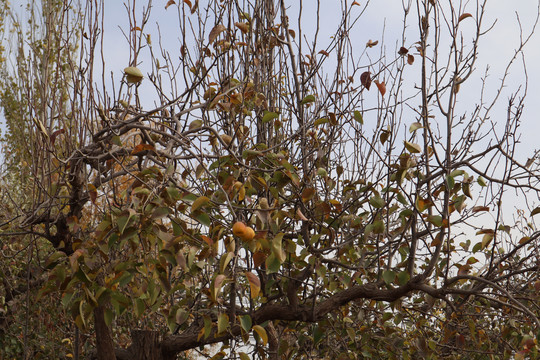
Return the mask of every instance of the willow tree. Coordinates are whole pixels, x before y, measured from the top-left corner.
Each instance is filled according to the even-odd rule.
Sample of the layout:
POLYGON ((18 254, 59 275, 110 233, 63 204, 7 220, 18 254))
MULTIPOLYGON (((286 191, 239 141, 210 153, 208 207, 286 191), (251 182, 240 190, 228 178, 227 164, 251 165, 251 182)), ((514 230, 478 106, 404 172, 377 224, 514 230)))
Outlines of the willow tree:
MULTIPOLYGON (((330 10, 323 2, 249 1, 210 1, 206 4, 186 0, 155 9, 126 3, 124 36, 130 51, 122 58, 124 70, 109 77, 107 49, 101 46, 108 34, 101 19, 107 7, 93 3, 80 10, 81 21, 57 35, 68 43, 72 31, 80 30, 79 60, 63 63, 63 97, 41 97, 53 85, 49 81, 15 90, 27 94, 22 120, 27 130, 31 203, 26 207, 11 206, 2 236, 12 241, 23 234, 48 277, 37 298, 45 302, 58 295, 81 333, 72 335, 72 343, 100 359, 170 359, 206 356, 216 358, 383 358, 536 357, 539 325, 538 233, 532 218, 540 209, 527 202, 514 219, 505 206, 511 195, 536 199, 539 193, 537 154, 522 162, 517 155, 518 130, 527 89, 518 89, 509 96, 505 115, 497 110, 511 72, 535 29, 523 30, 517 50, 496 85, 476 71, 480 41, 492 24, 484 24, 485 0, 459 5, 444 1, 411 1, 403 5, 403 30, 396 45, 372 38, 360 39, 369 5, 343 1, 330 10), (470 107, 471 94, 477 94, 477 103, 470 107), (176 29, 168 20, 175 13, 176 29)), ((73 13, 67 5, 55 9, 59 17, 73 13)), ((65 47, 57 46, 49 58, 58 58, 65 47)), ((9 197, 9 183, 1 190, 9 197)))

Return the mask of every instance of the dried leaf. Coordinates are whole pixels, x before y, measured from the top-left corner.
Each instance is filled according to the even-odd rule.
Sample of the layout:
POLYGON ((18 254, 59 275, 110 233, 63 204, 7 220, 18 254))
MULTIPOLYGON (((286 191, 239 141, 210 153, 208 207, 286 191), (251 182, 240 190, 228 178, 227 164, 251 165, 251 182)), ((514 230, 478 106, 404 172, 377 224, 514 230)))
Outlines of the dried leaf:
POLYGON ((176 4, 174 0, 169 0, 165 6, 165 8, 166 10, 169 6, 174 5, 176 4))
POLYGON ((378 43, 377 39, 376 41, 372 41, 371 39, 366 43, 366 47, 371 48, 377 45, 378 43))
POLYGON ((214 42, 221 32, 225 31, 227 28, 221 24, 218 24, 210 31, 209 36, 209 43, 211 44, 214 42))
POLYGON ((384 96, 386 92, 386 86, 384 81, 380 82, 377 80, 374 81, 382 97, 383 96, 384 96))
POLYGON ((458 23, 467 18, 471 17, 473 16, 469 13, 463 13, 458 19, 458 23))
POLYGON ((328 52, 324 50, 320 50, 319 53, 320 54, 321 54, 328 57, 329 55, 329 53, 328 52))
POLYGON ((411 65, 414 63, 414 56, 412 54, 408 54, 407 58, 407 62, 410 66, 411 65))
POLYGON ((398 54, 402 56, 407 54, 408 53, 408 49, 404 47, 400 47, 399 52, 398 50, 398 54))
POLYGON ((371 83, 372 82, 371 78, 370 74, 371 75, 369 71, 365 71, 367 72, 362 73, 360 77, 361 84, 368 90, 370 89, 371 83))
POLYGON ((241 30, 241 32, 245 34, 249 32, 249 24, 245 23, 237 22, 236 21, 235 26, 241 30))

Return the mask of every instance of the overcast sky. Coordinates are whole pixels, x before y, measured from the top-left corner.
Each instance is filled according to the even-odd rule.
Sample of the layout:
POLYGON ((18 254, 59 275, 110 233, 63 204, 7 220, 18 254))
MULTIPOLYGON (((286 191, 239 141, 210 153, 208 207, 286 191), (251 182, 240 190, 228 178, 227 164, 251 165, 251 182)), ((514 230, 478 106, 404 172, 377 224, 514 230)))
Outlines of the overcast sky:
MULTIPOLYGON (((517 1, 494 0, 488 1, 484 27, 496 22, 492 30, 481 40, 479 49, 480 55, 472 81, 478 81, 483 75, 487 65, 491 66, 488 83, 492 89, 497 86, 508 61, 512 57, 519 42, 519 27, 517 16, 519 17, 524 33, 529 32, 534 22, 538 6, 538 0, 521 0, 517 1)), ((402 0, 370 1, 367 11, 356 28, 358 33, 351 36, 360 53, 369 39, 380 40, 383 28, 388 51, 392 51, 396 43, 401 38, 403 14, 402 0)), ((540 131, 540 123, 538 116, 540 109, 540 65, 540 34, 536 34, 528 45, 525 51, 529 85, 527 106, 523 118, 522 156, 526 157, 530 150, 537 147, 537 135, 540 131)), ((120 0, 106 1, 106 33, 104 46, 108 71, 113 71, 120 76, 128 61, 129 55, 127 45, 119 28, 128 29, 126 12, 120 0)), ((157 40, 156 23, 160 27, 164 42, 170 50, 178 46, 177 15, 174 5, 165 11, 166 0, 155 0, 149 28, 154 44, 157 40)), ((334 30, 341 11, 339 1, 322 0, 323 28, 330 35, 334 30)), ((507 89, 511 91, 520 86, 524 81, 522 65, 520 61, 514 65, 507 89)), ((408 38, 409 46, 417 40, 417 30, 414 0, 409 21, 408 38)), ((500 99, 501 122, 504 120, 505 107, 510 91, 500 99)), ((315 12, 316 6, 309 7, 310 1, 304 1, 304 13, 315 12)), ((463 27, 469 26, 472 34, 474 21, 463 21, 463 27)), ((479 95, 463 93, 462 99, 473 99, 479 95)), ((473 6, 468 6, 463 10, 474 14, 475 10, 473 6)), ((308 31, 311 24, 306 21, 304 31, 308 31)), ((150 65, 143 62, 140 66, 142 70, 150 65)), ((200 0, 200 7, 207 1, 200 0)), ((294 5, 297 0, 286 2, 294 5)), ((145 1, 137 1, 142 6, 145 1)), ((366 1, 359 1, 363 6, 366 1)), ((464 91, 469 90, 464 86, 464 91)))

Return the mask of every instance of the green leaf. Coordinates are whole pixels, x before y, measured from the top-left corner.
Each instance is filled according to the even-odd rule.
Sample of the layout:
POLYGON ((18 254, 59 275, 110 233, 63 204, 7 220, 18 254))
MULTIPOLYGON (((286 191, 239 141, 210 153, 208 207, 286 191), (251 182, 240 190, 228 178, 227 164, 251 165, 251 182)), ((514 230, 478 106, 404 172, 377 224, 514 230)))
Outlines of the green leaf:
POLYGON ((187 320, 189 316, 188 312, 181 308, 178 308, 175 314, 175 322, 177 325, 181 325, 187 320))
POLYGON ((135 301, 135 314, 136 318, 141 318, 139 317, 143 314, 146 307, 146 306, 143 299, 139 298, 136 298, 135 301))
POLYGON ((446 182, 450 191, 454 188, 455 184, 454 176, 448 175, 446 177, 446 182))
POLYGON ((376 194, 376 195, 370 198, 369 201, 370 205, 371 205, 374 207, 379 209, 380 208, 384 207, 385 203, 384 199, 382 199, 380 195, 376 194))
POLYGON ((208 227, 211 225, 211 220, 208 214, 203 212, 199 212, 195 217, 196 220, 201 224, 208 227))
POLYGON ((118 229, 119 233, 122 234, 127 226, 131 218, 136 215, 136 211, 135 210, 130 208, 127 211, 122 213, 124 214, 117 219, 118 229))
POLYGON ((317 325, 314 330, 313 334, 313 338, 314 344, 315 345, 319 343, 325 333, 321 328, 319 325, 317 325))
POLYGON ((353 112, 354 119, 358 122, 363 125, 364 123, 362 114, 361 114, 359 110, 358 112, 357 110, 353 112))
POLYGON ((112 310, 108 308, 107 307, 104 311, 104 319, 107 326, 110 326, 114 318, 114 314, 112 310))
POLYGON ((311 95, 307 95, 303 100, 302 98, 301 105, 303 105, 314 102, 315 100, 315 96, 311 95))
POLYGON ((319 118, 321 119, 317 119, 314 123, 314 126, 316 126, 327 123, 330 121, 326 118, 319 118))
POLYGON ((437 215, 428 215, 427 220, 429 222, 438 227, 442 227, 443 223, 443 220, 441 216, 437 215))
POLYGON ((227 314, 221 313, 220 315, 219 313, 217 324, 217 335, 219 335, 226 331, 229 325, 229 318, 227 314))
POLYGON ((276 257, 273 252, 266 259, 265 263, 266 267, 266 270, 267 274, 276 273, 278 272, 281 265, 281 263, 276 257))
POLYGON ((477 180, 478 184, 483 187, 487 186, 487 184, 485 180, 482 176, 479 176, 477 180))
POLYGON ((377 220, 371 225, 373 225, 372 232, 376 234, 382 234, 385 232, 386 228, 383 221, 381 220, 377 220))
POLYGON ((393 283, 396 277, 396 275, 394 271, 389 270, 385 270, 382 274, 383 279, 387 285, 389 285, 393 283))
POLYGON ((265 123, 270 122, 270 121, 279 117, 279 114, 275 112, 264 111, 264 114, 262 118, 262 122, 265 123))
POLYGON ((240 356, 240 360, 251 360, 249 356, 245 353, 243 352, 239 352, 238 355, 240 356))
POLYGON ((284 235, 283 233, 279 233, 272 239, 271 243, 271 247, 272 253, 280 263, 280 266, 286 259, 286 255, 282 247, 282 240, 284 235))
POLYGON ((409 272, 405 271, 404 271, 397 273, 398 284, 402 286, 406 284, 409 280, 410 279, 410 275, 409 272))
POLYGON ((191 131, 199 128, 202 127, 203 123, 203 121, 201 120, 195 120, 191 122, 189 126, 189 131, 191 131))
POLYGON ((240 324, 241 324, 241 328, 247 333, 251 330, 252 324, 252 320, 250 316, 248 315, 241 315, 243 316, 239 316, 240 324))

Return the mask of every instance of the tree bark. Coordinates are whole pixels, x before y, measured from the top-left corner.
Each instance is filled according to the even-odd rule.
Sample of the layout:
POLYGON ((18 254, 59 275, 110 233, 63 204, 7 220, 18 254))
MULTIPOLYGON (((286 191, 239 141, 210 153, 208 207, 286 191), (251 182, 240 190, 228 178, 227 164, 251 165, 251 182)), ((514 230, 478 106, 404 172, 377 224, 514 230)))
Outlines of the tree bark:
POLYGON ((116 360, 114 345, 111 332, 105 321, 104 314, 105 308, 102 304, 94 309, 94 317, 96 336, 97 358, 99 360, 116 360))

